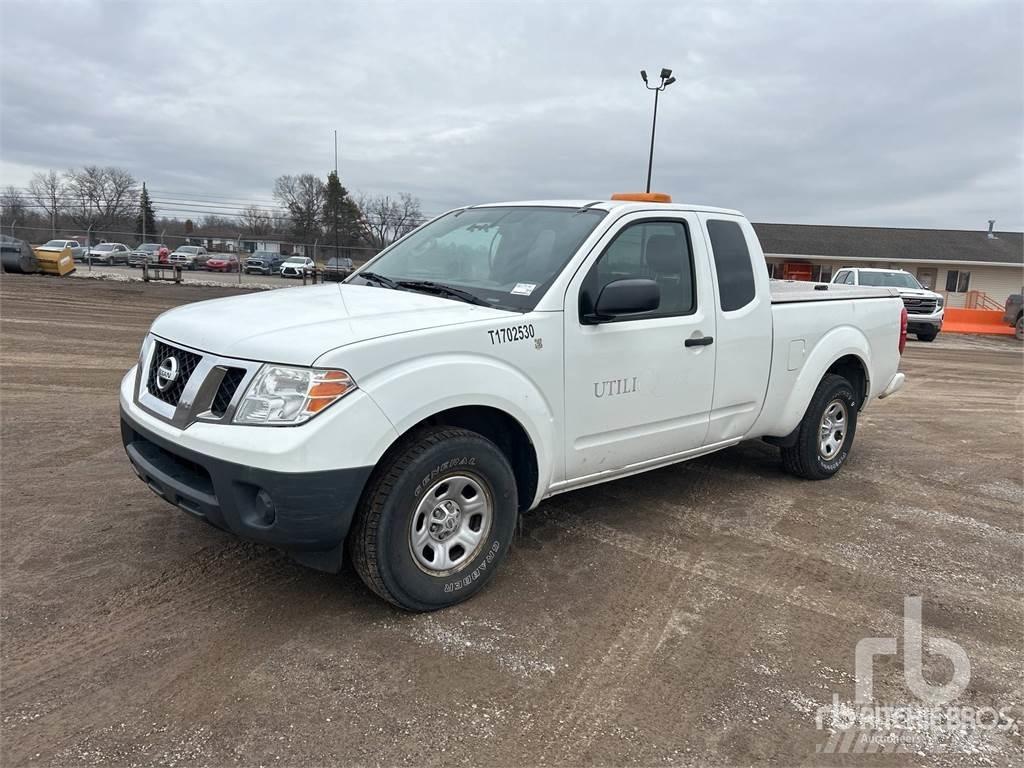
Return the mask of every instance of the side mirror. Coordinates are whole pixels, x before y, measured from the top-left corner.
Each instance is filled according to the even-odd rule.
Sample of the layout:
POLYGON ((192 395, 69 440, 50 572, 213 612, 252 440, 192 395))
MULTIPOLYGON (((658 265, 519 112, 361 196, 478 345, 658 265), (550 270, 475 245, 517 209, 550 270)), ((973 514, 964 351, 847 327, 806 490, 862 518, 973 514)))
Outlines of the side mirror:
POLYGON ((593 313, 584 317, 585 322, 595 323, 614 319, 621 316, 644 313, 656 310, 660 304, 660 289, 657 283, 650 279, 637 279, 616 280, 605 285, 596 301, 593 313))

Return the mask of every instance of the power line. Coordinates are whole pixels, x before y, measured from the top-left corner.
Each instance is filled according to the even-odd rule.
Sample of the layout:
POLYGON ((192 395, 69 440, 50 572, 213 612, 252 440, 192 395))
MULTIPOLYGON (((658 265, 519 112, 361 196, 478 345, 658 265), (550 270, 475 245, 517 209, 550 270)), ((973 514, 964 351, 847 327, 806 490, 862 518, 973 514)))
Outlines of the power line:
MULTIPOLYGON (((150 188, 150 193, 156 193, 162 197, 150 197, 153 204, 159 204, 167 208, 186 209, 193 213, 213 212, 219 209, 243 212, 252 206, 271 213, 278 211, 288 215, 288 209, 278 201, 259 199, 240 199, 236 197, 202 193, 197 195, 181 192, 169 192, 150 188)), ((59 201, 80 202, 80 198, 70 193, 64 192, 57 197, 59 201)), ((440 215, 436 213, 421 214, 417 221, 426 221, 440 215)), ((31 192, 28 187, 13 187, 20 192, 31 197, 31 192)))
MULTIPOLYGON (((245 228, 244 222, 240 221, 243 211, 237 211, 233 214, 228 211, 201 209, 182 206, 173 206, 169 207, 162 205, 156 213, 158 219, 172 217, 176 218, 183 216, 187 218, 198 217, 215 217, 225 219, 239 219, 231 222, 241 228, 245 228)), ((375 214, 364 214, 362 218, 372 225, 393 224, 391 220, 375 214)), ((47 207, 41 204, 32 202, 23 202, 22 207, 42 212, 48 212, 47 207)), ((429 220, 428 217, 413 217, 405 220, 404 224, 408 225, 417 226, 429 220)), ((134 214, 129 213, 119 216, 119 218, 129 218, 134 214)), ((62 212, 62 216, 68 216, 67 212, 62 212)), ((154 200, 154 205, 158 202, 154 200)), ((287 217, 287 212, 283 212, 287 217)))

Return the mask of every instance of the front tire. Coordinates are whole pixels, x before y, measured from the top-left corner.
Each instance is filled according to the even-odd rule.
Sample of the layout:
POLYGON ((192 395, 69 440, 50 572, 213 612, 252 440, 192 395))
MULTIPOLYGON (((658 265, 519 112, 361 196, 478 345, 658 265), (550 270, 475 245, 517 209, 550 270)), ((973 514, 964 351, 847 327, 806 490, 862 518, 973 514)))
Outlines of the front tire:
POLYGON ((848 457, 855 436, 858 411, 858 395, 847 378, 829 373, 820 382, 799 426, 795 445, 780 449, 785 470, 798 477, 814 480, 826 479, 837 473, 848 457))
POLYGON ((1020 315, 1022 316, 1018 316, 1015 326, 1015 337, 1017 340, 1024 341, 1024 315, 1020 315))
POLYGON ((924 342, 930 342, 934 341, 937 337, 939 332, 937 329, 932 329, 924 332, 920 332, 916 334, 918 340, 924 342))
POLYGON ((408 611, 431 611, 459 603, 474 595, 487 583, 508 552, 519 512, 515 477, 507 459, 497 446, 477 433, 457 428, 435 427, 414 434, 382 460, 364 492, 347 545, 356 571, 374 594, 408 611))

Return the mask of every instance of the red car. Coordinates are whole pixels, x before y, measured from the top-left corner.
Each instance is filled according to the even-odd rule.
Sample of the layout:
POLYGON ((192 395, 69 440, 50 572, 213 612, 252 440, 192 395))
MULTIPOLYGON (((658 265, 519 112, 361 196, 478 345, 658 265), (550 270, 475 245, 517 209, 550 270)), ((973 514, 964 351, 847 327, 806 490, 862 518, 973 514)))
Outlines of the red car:
POLYGON ((232 253, 211 253, 205 264, 205 270, 210 271, 231 272, 239 270, 239 261, 237 256, 232 253))

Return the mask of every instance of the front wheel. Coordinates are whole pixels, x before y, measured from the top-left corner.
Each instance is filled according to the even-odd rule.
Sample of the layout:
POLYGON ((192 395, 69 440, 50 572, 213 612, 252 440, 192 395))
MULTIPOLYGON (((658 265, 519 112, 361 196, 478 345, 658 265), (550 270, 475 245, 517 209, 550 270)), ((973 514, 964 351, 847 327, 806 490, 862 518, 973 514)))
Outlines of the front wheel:
POLYGON ((849 381, 840 375, 828 374, 820 382, 797 430, 796 444, 781 449, 784 467, 790 474, 807 479, 818 480, 826 479, 837 473, 848 457, 855 435, 858 411, 858 395, 849 381))
POLYGON ((517 486, 509 462, 499 448, 481 435, 464 429, 436 427, 415 434, 381 461, 363 495, 347 545, 355 568, 368 587, 383 599, 409 611, 430 611, 453 605, 471 597, 485 585, 508 553, 518 514, 517 486))
POLYGON ((1015 326, 1015 338, 1018 340, 1024 341, 1024 315, 1018 317, 1015 326))
POLYGON ((937 338, 938 334, 938 330, 934 328, 923 332, 918 332, 916 335, 918 340, 924 342, 932 342, 937 338))

